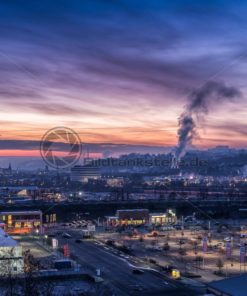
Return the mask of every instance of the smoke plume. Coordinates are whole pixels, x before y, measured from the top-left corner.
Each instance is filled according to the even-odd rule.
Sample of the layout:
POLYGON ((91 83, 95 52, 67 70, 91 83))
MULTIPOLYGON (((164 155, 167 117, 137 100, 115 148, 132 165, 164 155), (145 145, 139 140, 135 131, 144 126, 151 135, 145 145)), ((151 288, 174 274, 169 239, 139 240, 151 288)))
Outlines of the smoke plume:
POLYGON ((175 157, 178 161, 185 153, 187 147, 191 146, 192 142, 194 138, 197 134, 197 126, 196 121, 202 119, 209 111, 210 107, 216 106, 219 102, 236 98, 241 96, 240 92, 237 88, 233 87, 229 87, 220 82, 215 82, 211 81, 206 83, 200 88, 194 91, 189 97, 189 103, 185 107, 184 112, 180 115, 178 124, 179 128, 177 133, 178 137, 178 145, 175 152, 175 157))

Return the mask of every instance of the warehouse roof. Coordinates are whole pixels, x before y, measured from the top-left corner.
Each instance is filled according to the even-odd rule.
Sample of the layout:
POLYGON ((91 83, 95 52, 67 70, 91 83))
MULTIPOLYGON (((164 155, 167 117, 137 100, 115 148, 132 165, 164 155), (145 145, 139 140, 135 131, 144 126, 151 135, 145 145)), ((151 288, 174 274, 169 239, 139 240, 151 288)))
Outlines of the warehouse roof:
POLYGON ((212 282, 208 285, 210 291, 212 289, 230 296, 246 296, 246 289, 247 275, 245 274, 243 275, 234 277, 212 282))
POLYGON ((12 237, 11 237, 6 234, 2 228, 0 228, 0 248, 3 247, 13 247, 18 246, 17 240, 16 242, 12 237))

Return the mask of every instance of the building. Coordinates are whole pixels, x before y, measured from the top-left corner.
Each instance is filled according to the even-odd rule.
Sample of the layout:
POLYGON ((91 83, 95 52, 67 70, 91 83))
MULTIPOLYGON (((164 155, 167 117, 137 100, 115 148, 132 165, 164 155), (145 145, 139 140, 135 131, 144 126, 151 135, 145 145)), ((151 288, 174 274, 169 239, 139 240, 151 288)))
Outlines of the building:
POLYGON ((51 227, 55 226, 57 221, 56 220, 57 218, 56 213, 47 213, 43 215, 43 226, 47 227, 51 227))
POLYGON ((122 210, 117 210, 116 215, 117 216, 110 216, 106 217, 107 219, 107 224, 108 226, 127 225, 143 225, 149 223, 149 210, 147 209, 126 209, 122 210))
POLYGON ((97 180, 101 178, 100 171, 101 170, 97 167, 90 165, 83 165, 85 166, 79 165, 77 165, 71 168, 71 181, 74 182, 78 182, 87 183, 90 179, 93 180, 97 180))
POLYGON ((116 215, 114 216, 108 216, 106 217, 107 221, 107 226, 129 225, 144 225, 146 224, 159 226, 160 225, 168 225, 175 224, 177 223, 177 219, 175 211, 170 209, 165 212, 167 213, 154 214, 150 214, 148 209, 125 209, 121 210, 117 210, 116 215))
POLYGON ((214 281, 208 284, 207 290, 213 295, 222 296, 246 296, 247 294, 246 290, 247 274, 243 274, 243 275, 230 278, 222 279, 223 280, 214 281))
POLYGON ((14 195, 12 195, 4 198, 4 202, 7 204, 26 204, 32 202, 32 199, 28 197, 24 196, 14 195))
POLYGON ((22 247, 12 238, 5 233, 3 229, 0 229, 0 275, 5 276, 3 275, 9 276, 15 274, 19 274, 23 272, 24 262, 22 255, 22 247))
POLYGON ((168 225, 175 224, 177 223, 177 219, 176 214, 174 210, 169 209, 165 212, 167 213, 162 213, 158 214, 154 213, 155 214, 150 214, 150 223, 153 225, 157 225, 155 226, 162 225, 168 225))
POLYGON ((35 186, 1 186, 0 189, 0 195, 3 197, 9 197, 13 196, 24 197, 28 199, 33 199, 40 195, 40 191, 39 187, 35 186))
POLYGON ((117 210, 117 212, 116 214, 121 224, 129 224, 136 225, 145 224, 149 222, 149 210, 145 209, 135 209, 131 210, 127 209, 125 210, 117 210))
POLYGON ((122 187, 124 183, 124 179, 123 177, 119 177, 113 178, 108 177, 107 179, 106 177, 106 182, 109 187, 122 187))
POLYGON ((13 175, 12 174, 12 168, 10 163, 8 167, 9 168, 0 168, 0 175, 9 176, 13 175))
POLYGON ((15 233, 17 234, 28 233, 36 231, 42 231, 42 212, 40 211, 3 211, 5 212, 0 212, 0 221, 4 223, 4 230, 8 233, 15 233))

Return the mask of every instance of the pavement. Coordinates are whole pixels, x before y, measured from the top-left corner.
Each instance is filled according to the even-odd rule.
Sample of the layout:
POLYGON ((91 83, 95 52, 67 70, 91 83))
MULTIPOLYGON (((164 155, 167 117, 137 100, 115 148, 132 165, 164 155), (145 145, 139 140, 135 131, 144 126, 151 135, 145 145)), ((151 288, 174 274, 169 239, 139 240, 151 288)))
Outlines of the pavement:
POLYGON ((75 242, 76 237, 75 233, 70 233, 74 237, 69 239, 59 238, 59 244, 60 246, 68 243, 72 254, 77 257, 77 261, 83 266, 85 265, 90 267, 92 272, 96 274, 96 269, 100 269, 102 273, 100 276, 104 278, 105 282, 113 291, 112 295, 118 296, 133 295, 166 295, 187 296, 200 295, 178 281, 172 280, 171 279, 147 269, 146 268, 144 274, 133 274, 132 271, 135 266, 128 258, 128 256, 122 257, 112 252, 110 249, 99 244, 93 240, 85 240, 79 244, 75 242))

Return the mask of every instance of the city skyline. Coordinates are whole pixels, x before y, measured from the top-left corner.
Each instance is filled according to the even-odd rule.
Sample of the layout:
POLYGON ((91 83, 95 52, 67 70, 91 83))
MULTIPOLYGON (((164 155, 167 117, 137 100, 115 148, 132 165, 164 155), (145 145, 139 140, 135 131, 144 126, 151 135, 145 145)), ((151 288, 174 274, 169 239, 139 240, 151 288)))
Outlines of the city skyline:
POLYGON ((209 81, 220 81, 241 91, 243 98, 215 104, 207 116, 198 123, 198 134, 193 143, 196 147, 203 149, 220 145, 227 145, 238 148, 246 148, 246 127, 245 112, 247 105, 245 83, 246 67, 246 46, 244 39, 247 27, 245 21, 246 4, 241 2, 219 1, 200 4, 192 1, 176 1, 172 4, 161 1, 127 1, 115 3, 110 1, 75 1, 68 5, 68 1, 52 4, 46 1, 39 6, 28 0, 20 7, 16 1, 3 3, 0 12, 0 38, 1 42, 0 55, 0 110, 1 134, 0 138, 1 156, 24 156, 36 154, 38 150, 30 152, 29 144, 40 140, 48 129, 58 126, 66 126, 72 128, 80 135, 82 142, 100 144, 105 143, 148 146, 173 147, 177 144, 178 119, 189 99, 190 94, 209 81), (4 140, 13 140, 13 146, 6 149, 2 148, 4 140))

